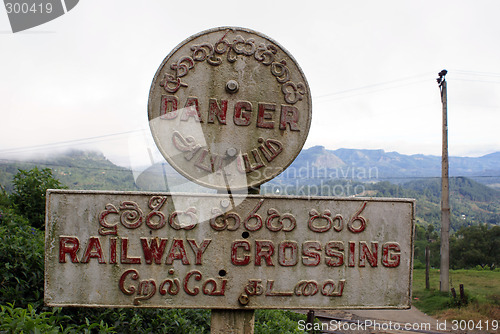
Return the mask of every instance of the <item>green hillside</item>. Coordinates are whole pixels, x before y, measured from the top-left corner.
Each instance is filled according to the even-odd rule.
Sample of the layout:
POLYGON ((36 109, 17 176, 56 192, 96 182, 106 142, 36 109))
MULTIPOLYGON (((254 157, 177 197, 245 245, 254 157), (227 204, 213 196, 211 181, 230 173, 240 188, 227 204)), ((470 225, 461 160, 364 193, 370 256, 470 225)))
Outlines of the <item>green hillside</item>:
POLYGON ((104 157, 102 153, 87 151, 78 151, 74 150, 66 153, 45 158, 27 161, 18 161, 0 160, 0 183, 9 193, 12 189, 12 179, 19 169, 28 170, 36 166, 40 168, 51 168, 54 176, 70 189, 105 190, 137 190, 131 170, 121 167, 115 165, 104 157))
MULTIPOLYGON (((278 193, 288 195, 313 196, 363 196, 413 198, 417 200, 416 214, 418 222, 424 225, 433 225, 438 231, 440 224, 440 208, 441 186, 439 177, 414 178, 409 182, 396 184, 386 181, 369 183, 360 181, 362 169, 352 169, 349 174, 330 174, 318 167, 325 164, 336 165, 341 163, 325 149, 317 147, 301 152, 310 158, 311 164, 302 166, 297 172, 307 172, 309 175, 294 175, 292 169, 283 177, 277 178, 261 186, 262 193, 278 193)), ((55 155, 48 158, 22 162, 0 160, 0 183, 9 193, 12 189, 12 179, 19 169, 29 170, 35 166, 42 168, 51 168, 54 176, 70 189, 109 190, 154 190, 143 186, 159 183, 165 176, 161 173, 153 180, 141 183, 140 177, 135 181, 131 169, 116 166, 100 153, 85 151, 71 151, 64 154, 55 155)), ((484 223, 500 225, 500 191, 465 177, 451 177, 450 182, 451 228, 456 232, 460 227, 484 223)), ((353 150, 338 150, 337 154, 348 160, 347 155, 364 157, 369 160, 386 160, 387 156, 383 151, 368 150, 357 152, 353 150)))
MULTIPOLYGON (((500 225, 500 191, 491 188, 467 178, 463 177, 450 178, 451 229, 455 231, 464 226, 474 225, 487 223, 488 224, 500 225)), ((379 197, 402 197, 415 198, 417 202, 416 210, 417 222, 424 224, 424 225, 431 224, 435 226, 436 230, 439 230, 440 224, 441 209, 440 205, 441 197, 441 182, 439 178, 416 180, 399 185, 395 185, 388 182, 383 182, 372 184, 367 186, 367 195, 379 197)))
MULTIPOLYGON (((440 206, 441 196, 441 183, 440 178, 423 178, 400 184, 396 184, 386 181, 371 183, 365 183, 342 178, 337 179, 319 178, 309 177, 311 178, 284 178, 272 181, 266 184, 261 188, 264 193, 279 193, 285 195, 314 196, 336 196, 347 197, 351 196, 376 197, 411 198, 416 199, 416 221, 422 225, 433 225, 439 232, 441 223, 441 210, 440 206)), ((451 229, 453 233, 464 226, 483 224, 483 223, 500 225, 500 191, 464 177, 450 178, 451 229)))

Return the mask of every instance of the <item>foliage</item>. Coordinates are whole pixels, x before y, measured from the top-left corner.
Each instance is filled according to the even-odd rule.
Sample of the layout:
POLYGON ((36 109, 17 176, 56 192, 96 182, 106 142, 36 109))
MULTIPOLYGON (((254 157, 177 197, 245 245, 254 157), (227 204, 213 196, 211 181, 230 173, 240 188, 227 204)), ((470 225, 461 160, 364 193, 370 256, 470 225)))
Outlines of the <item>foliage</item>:
POLYGON ((274 333, 278 334, 285 333, 303 333, 298 327, 298 320, 306 320, 307 317, 305 315, 289 311, 281 310, 257 310, 255 316, 255 333, 263 333, 261 334, 274 333))
POLYGON ((47 189, 57 189, 62 187, 62 185, 58 180, 54 178, 50 169, 46 168, 40 170, 35 166, 32 170, 19 170, 15 176, 13 181, 14 187, 14 191, 11 197, 12 203, 16 212, 21 215, 25 216, 30 222, 32 226, 39 228, 44 228, 45 208, 45 199, 47 189))
POLYGON ((500 263, 500 254, 498 251, 500 248, 500 226, 494 226, 490 228, 485 224, 477 226, 470 226, 465 228, 461 228, 450 240, 450 250, 451 266, 456 269, 461 268, 472 268, 478 266, 482 268, 489 267, 494 268, 496 264, 500 263))
MULTIPOLYGON (((210 332, 210 310, 201 310, 189 309, 185 310, 175 309, 109 309, 55 308, 42 312, 37 312, 33 306, 28 304, 26 308, 15 307, 12 303, 5 305, 0 305, 0 333, 8 332, 15 333, 24 331, 32 333, 136 333, 202 334, 210 332)), ((279 310, 257 310, 255 316, 255 333, 259 334, 286 333, 303 333, 298 328, 298 321, 307 319, 305 315, 289 311, 279 310)))
POLYGON ((26 307, 30 302, 36 307, 43 305, 43 289, 44 267, 43 257, 44 251, 44 237, 43 232, 31 226, 25 218, 15 214, 11 209, 0 210, 1 219, 0 224, 0 304, 13 303, 17 306, 26 307))
POLYGON ((85 319, 90 319, 92 323, 100 323, 112 326, 115 331, 119 333, 167 333, 171 334, 210 333, 210 310, 204 310, 188 309, 184 310, 178 309, 107 309, 85 308, 66 308, 61 312, 70 318, 73 325, 83 326, 86 324, 85 319))
POLYGON ((41 333, 45 334, 56 333, 92 333, 97 331, 99 333, 116 333, 112 328, 102 322, 98 323, 90 323, 87 318, 84 325, 76 326, 67 323, 72 320, 67 316, 62 315, 60 307, 49 311, 37 313, 35 309, 32 305, 28 305, 27 308, 15 308, 12 303, 7 305, 0 305, 0 333, 32 333, 36 334, 41 333))
MULTIPOLYGON (((11 205, 9 196, 3 186, 0 183, 0 209, 3 208, 9 208, 11 205)), ((0 219, 1 221, 1 216, 0 219)))
POLYGON ((11 193, 14 187, 12 182, 13 176, 17 173, 19 169, 26 170, 32 169, 36 166, 39 168, 51 168, 54 176, 63 184, 71 189, 106 190, 136 190, 138 189, 134 182, 133 172, 129 169, 117 166, 108 160, 100 153, 89 151, 85 151, 73 150, 60 155, 56 155, 45 158, 37 158, 32 161, 14 162, 0 164, 0 184, 2 184, 7 192, 11 193))
POLYGON ((415 229, 414 250, 414 268, 418 269, 416 268, 419 263, 422 267, 420 268, 425 268, 425 248, 429 245, 430 255, 430 267, 439 267, 440 261, 440 241, 439 236, 435 230, 433 225, 427 225, 425 228, 422 224, 417 224, 415 229))

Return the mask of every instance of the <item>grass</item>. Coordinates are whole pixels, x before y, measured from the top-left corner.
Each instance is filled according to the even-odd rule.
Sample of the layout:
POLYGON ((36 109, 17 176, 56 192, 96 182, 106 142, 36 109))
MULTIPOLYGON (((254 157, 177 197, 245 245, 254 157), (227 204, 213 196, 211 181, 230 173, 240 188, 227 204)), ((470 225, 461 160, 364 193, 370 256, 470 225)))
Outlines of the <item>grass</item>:
POLYGON ((435 269, 431 270, 430 275, 430 290, 425 290, 425 269, 415 269, 413 279, 413 304, 420 310, 426 313, 442 319, 471 320, 477 320, 500 319, 500 271, 482 270, 450 270, 450 288, 455 288, 458 298, 454 300, 449 293, 441 293, 439 290, 439 270, 435 269), (458 305, 460 293, 459 284, 464 285, 468 303, 465 305, 458 305))

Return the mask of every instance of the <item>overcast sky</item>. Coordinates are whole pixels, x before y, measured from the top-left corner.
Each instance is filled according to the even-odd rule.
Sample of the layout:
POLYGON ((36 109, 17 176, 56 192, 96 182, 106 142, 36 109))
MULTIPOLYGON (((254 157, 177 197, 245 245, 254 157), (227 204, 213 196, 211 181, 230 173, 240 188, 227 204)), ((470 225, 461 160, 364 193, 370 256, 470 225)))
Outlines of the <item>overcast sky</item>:
POLYGON ((23 32, 12 33, 5 9, 0 7, 0 109, 2 114, 0 134, 0 156, 19 156, 61 147, 97 148, 112 160, 123 165, 146 154, 151 136, 148 124, 147 103, 151 81, 162 61, 173 48, 189 36, 210 28, 222 26, 239 26, 258 31, 277 41, 293 55, 305 73, 313 98, 313 119, 305 148, 321 144, 328 149, 347 148, 381 149, 408 154, 441 154, 441 104, 436 77, 440 70, 447 68, 450 156, 477 156, 500 151, 500 44, 497 39, 500 34, 500 1, 467 1, 336 0, 320 1, 174 1, 84 0, 68 13, 50 22, 23 32))

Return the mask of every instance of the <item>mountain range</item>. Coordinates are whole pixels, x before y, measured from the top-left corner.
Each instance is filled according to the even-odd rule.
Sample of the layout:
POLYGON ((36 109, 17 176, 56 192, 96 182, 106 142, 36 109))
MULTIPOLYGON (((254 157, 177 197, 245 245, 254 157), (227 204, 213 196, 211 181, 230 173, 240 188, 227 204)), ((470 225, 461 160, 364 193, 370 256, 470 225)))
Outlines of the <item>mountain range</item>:
MULTIPOLYGON (((362 181, 370 181, 374 182, 386 180, 396 183, 406 182, 417 178, 426 178, 441 177, 441 156, 436 156, 419 154, 413 155, 406 155, 395 152, 387 152, 383 150, 353 149, 345 149, 329 150, 322 146, 314 146, 301 152, 289 168, 296 173, 292 174, 288 171, 284 172, 281 177, 286 178, 291 175, 295 175, 299 177, 310 176, 314 173, 339 178, 347 178, 362 181)), ((492 187, 500 189, 500 151, 479 157, 449 157, 449 177, 460 177, 464 176, 492 187)))
MULTIPOLYGON (((417 199, 417 222, 439 227, 441 158, 427 155, 407 155, 379 150, 366 150, 348 149, 328 150, 319 145, 302 151, 291 165, 283 173, 261 187, 261 193, 276 193, 275 189, 285 186, 288 195, 364 196, 375 197, 404 197, 417 199)), ((36 166, 40 168, 51 168, 54 176, 71 189, 159 191, 186 192, 207 192, 214 191, 189 182, 166 163, 156 164, 140 171, 117 166, 108 160, 102 153, 85 151, 72 151, 62 154, 26 161, 12 161, 0 159, 0 191, 13 191, 12 179, 19 169, 28 170, 36 166)), ((452 227, 455 231, 461 226, 480 223, 500 224, 500 152, 476 158, 458 157, 450 157, 450 193, 452 209, 452 227)))

